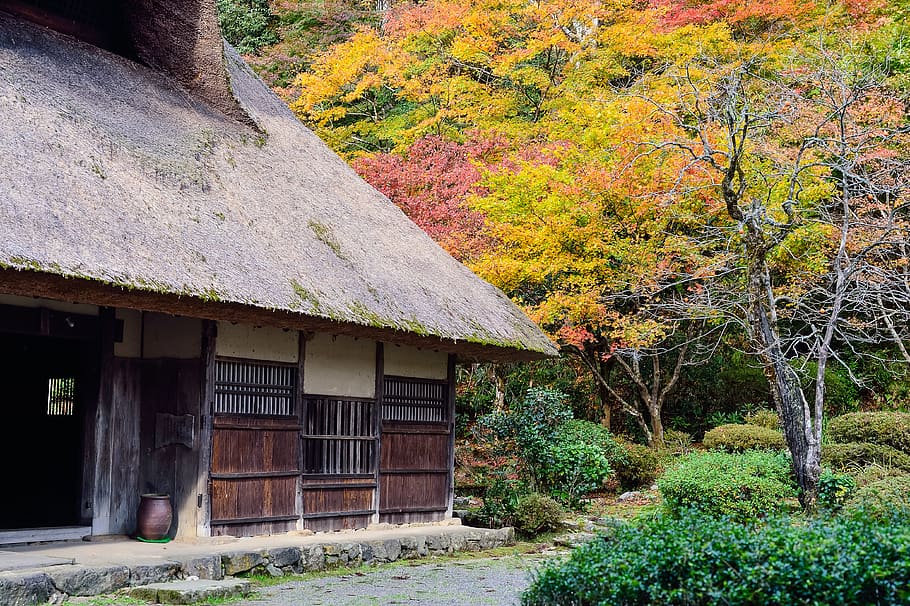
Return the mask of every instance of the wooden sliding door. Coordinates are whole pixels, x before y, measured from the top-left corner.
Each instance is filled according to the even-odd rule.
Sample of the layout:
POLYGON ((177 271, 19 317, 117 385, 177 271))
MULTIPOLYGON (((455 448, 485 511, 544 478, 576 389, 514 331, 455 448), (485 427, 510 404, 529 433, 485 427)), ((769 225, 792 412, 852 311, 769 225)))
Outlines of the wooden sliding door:
POLYGON ((285 532, 297 528, 297 486, 300 469, 299 441, 300 425, 296 402, 297 366, 288 364, 220 358, 216 360, 210 486, 212 534, 242 536, 285 532))
POLYGON ((444 518, 447 510, 451 477, 450 451, 451 425, 448 381, 385 376, 382 406, 382 433, 380 471, 380 522, 396 523, 437 521, 444 518))

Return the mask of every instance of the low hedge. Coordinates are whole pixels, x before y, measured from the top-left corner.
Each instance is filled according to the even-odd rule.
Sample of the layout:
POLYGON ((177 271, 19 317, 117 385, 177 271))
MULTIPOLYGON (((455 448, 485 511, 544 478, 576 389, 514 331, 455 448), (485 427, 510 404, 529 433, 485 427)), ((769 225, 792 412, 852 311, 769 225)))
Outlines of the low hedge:
POLYGON ((832 444, 824 445, 822 449, 822 463, 829 467, 840 471, 873 465, 895 468, 905 471, 910 472, 910 455, 904 453, 889 446, 870 443, 847 443, 845 444, 832 444))
POLYGON ((886 521, 843 517, 815 520, 805 524, 794 524, 785 518, 775 518, 762 525, 738 525, 726 520, 691 515, 679 518, 656 516, 634 524, 616 524, 608 534, 576 549, 567 561, 550 564, 539 570, 520 601, 525 606, 561 605, 566 606, 716 606, 788 606, 797 605, 834 606, 907 605, 910 595, 910 519, 898 516, 886 521))
POLYGON ((681 515, 693 509, 712 516, 726 516, 742 521, 753 520, 773 513, 785 511, 788 505, 786 499, 796 497, 796 489, 791 477, 791 462, 785 455, 758 451, 737 454, 714 452, 694 453, 683 458, 657 481, 666 510, 674 514, 681 515))
POLYGON ((652 449, 640 444, 630 443, 623 443, 624 454, 623 458, 615 462, 617 479, 623 489, 634 489, 644 486, 650 486, 654 481, 660 470, 660 458, 652 449))
POLYGON ((745 416, 745 424, 752 425, 769 429, 780 430, 780 423, 778 415, 775 411, 766 409, 761 409, 745 416))
POLYGON ((703 445, 710 450, 721 450, 729 452, 742 452, 748 450, 770 450, 777 451, 785 449, 786 445, 782 433, 778 430, 747 424, 727 424, 716 427, 704 434, 703 445))
POLYGON ((543 532, 557 530, 560 526, 564 513, 560 504, 551 497, 535 493, 522 497, 517 503, 513 517, 513 521, 516 528, 523 536, 533 537, 543 532))
POLYGON ((864 412, 848 414, 831 419, 827 427, 828 438, 832 441, 838 443, 868 443, 889 446, 910 455, 910 414, 898 412, 864 412))
POLYGON ((874 482, 855 491, 845 504, 845 509, 858 513, 862 517, 882 518, 886 517, 896 510, 902 510, 910 513, 910 476, 898 476, 874 482))

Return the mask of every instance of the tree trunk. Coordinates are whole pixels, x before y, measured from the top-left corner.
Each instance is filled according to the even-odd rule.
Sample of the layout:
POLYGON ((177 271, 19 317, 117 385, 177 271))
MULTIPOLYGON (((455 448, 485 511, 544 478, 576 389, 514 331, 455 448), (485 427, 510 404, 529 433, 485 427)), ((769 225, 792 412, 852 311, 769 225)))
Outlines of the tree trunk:
POLYGON ((760 236, 753 232, 747 238, 746 245, 751 257, 749 265, 749 323, 753 332, 752 336, 761 354, 765 374, 769 381, 773 400, 780 418, 786 443, 791 454, 793 471, 801 491, 800 501, 804 508, 811 508, 816 501, 820 470, 820 417, 815 423, 796 372, 790 365, 782 348, 777 322, 774 297, 766 257, 766 250, 760 236))

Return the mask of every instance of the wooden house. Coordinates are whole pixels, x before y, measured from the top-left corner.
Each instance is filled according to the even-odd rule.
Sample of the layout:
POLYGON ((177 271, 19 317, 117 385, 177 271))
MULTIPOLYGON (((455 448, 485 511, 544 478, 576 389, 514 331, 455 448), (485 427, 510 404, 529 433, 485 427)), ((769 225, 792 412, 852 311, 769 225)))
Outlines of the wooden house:
POLYGON ((243 535, 363 527, 372 522, 432 521, 452 515, 454 367, 461 360, 524 360, 555 354, 554 346, 508 298, 451 258, 307 130, 221 38, 213 0, 0 0, 0 375, 3 422, 0 451, 5 470, 0 511, 0 543, 134 532, 141 493, 168 493, 176 514, 171 536, 243 535))

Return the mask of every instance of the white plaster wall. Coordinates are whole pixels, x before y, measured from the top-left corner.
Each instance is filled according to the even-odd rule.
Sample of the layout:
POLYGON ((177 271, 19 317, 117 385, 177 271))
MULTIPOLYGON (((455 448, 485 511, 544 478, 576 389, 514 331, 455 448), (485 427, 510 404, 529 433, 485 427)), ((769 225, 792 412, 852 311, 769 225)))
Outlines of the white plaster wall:
POLYGON ((384 344, 384 374, 388 375, 429 379, 447 379, 448 373, 448 354, 441 352, 399 345, 384 344))
POLYGON ((143 316, 144 320, 144 329, 142 349, 142 357, 147 358, 168 358, 189 359, 201 357, 202 343, 202 323, 201 319, 146 312, 143 316))
POLYGON ((123 341, 114 343, 114 354, 116 357, 129 358, 137 358, 141 357, 141 313, 137 310, 118 308, 114 311, 116 319, 123 322, 123 341))
POLYGON ((376 343, 372 340, 318 333, 306 343, 304 369, 304 391, 308 394, 328 395, 371 398, 375 396, 376 366, 376 343))
POLYGON ((0 304, 34 308, 44 308, 56 311, 87 315, 99 315, 99 307, 94 305, 70 303, 56 300, 33 297, 26 297, 10 295, 0 295, 0 304))
POLYGON ((299 352, 298 331, 271 327, 259 327, 250 325, 227 322, 219 322, 216 343, 216 355, 222 356, 291 363, 296 363, 299 358, 299 352))

